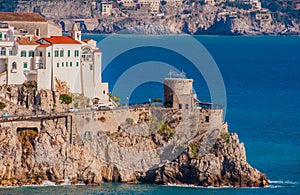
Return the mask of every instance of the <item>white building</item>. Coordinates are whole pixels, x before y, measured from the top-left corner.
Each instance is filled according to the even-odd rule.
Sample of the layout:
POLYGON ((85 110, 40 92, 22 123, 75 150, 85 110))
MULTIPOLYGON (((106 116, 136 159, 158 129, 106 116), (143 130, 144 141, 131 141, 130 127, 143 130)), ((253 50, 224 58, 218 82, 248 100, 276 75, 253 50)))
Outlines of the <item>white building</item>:
POLYGON ((55 90, 55 80, 58 79, 66 82, 72 93, 82 94, 90 99, 94 98, 98 98, 101 103, 109 103, 108 90, 108 83, 102 83, 101 72, 101 63, 102 53, 96 46, 95 40, 85 40, 81 41, 81 33, 76 24, 70 32, 70 36, 53 36, 40 38, 29 36, 24 36, 20 37, 16 35, 13 38, 13 29, 7 24, 1 22, 0 27, 1 38, 0 41, 0 85, 18 84, 22 84, 26 81, 37 81, 37 85, 38 89, 48 89, 55 90))

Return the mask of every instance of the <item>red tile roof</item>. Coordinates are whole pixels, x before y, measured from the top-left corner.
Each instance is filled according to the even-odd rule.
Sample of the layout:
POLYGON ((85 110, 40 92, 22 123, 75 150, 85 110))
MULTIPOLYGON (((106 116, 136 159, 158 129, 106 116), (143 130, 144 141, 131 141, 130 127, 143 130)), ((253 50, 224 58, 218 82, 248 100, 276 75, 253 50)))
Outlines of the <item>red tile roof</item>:
POLYGON ((81 44, 80 42, 75 40, 72 38, 68 36, 52 36, 49 38, 41 38, 52 44, 81 44))
POLYGON ((52 45, 50 44, 42 44, 37 47, 48 47, 52 45))
POLYGON ((31 12, 0 12, 0 21, 17 21, 34 22, 47 22, 40 14, 31 12))
POLYGON ((35 41, 38 39, 34 38, 32 39, 34 40, 28 40, 28 38, 22 38, 21 40, 17 40, 17 42, 21 45, 37 45, 39 44, 35 41))
POLYGON ((95 52, 101 52, 101 50, 97 49, 95 50, 93 51, 95 52))
POLYGON ((86 39, 82 40, 82 41, 86 43, 90 41, 92 39, 86 39))

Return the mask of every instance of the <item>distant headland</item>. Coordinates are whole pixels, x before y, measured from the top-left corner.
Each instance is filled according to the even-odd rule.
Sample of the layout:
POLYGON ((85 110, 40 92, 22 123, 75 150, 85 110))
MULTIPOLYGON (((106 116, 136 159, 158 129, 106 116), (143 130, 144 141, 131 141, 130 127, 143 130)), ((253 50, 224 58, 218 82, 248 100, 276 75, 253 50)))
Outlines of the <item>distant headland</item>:
POLYGON ((173 34, 184 33, 196 35, 204 34, 213 35, 299 35, 300 31, 299 22, 299 16, 300 2, 295 0, 286 2, 277 0, 272 1, 264 0, 197 0, 193 1, 185 0, 116 0, 108 1, 104 0, 86 1, 79 0, 69 1, 60 1, 56 0, 52 1, 43 0, 37 1, 20 1, 2 0, 1 3, 0 11, 21 12, 35 12, 41 14, 47 19, 61 26, 64 32, 71 30, 74 22, 76 22, 83 33, 115 33, 127 29, 132 29, 131 33, 153 34, 157 35, 162 34, 173 34))

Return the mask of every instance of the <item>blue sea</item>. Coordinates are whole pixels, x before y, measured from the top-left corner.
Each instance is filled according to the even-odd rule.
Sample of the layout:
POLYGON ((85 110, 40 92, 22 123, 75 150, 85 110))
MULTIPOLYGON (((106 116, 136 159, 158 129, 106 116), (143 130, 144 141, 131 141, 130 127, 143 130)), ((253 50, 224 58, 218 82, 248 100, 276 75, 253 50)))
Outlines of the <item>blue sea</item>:
MULTIPOLYGON (((273 194, 300 194, 300 50, 300 36, 195 36, 191 38, 201 43, 215 62, 207 66, 217 65, 222 77, 226 91, 226 100, 217 103, 226 103, 227 107, 225 119, 229 124, 229 131, 238 133, 241 142, 245 143, 247 159, 251 165, 267 175, 270 180, 270 186, 266 188, 209 188, 182 186, 164 186, 137 184, 102 184, 98 186, 69 186, 1 188, 0 193, 5 194, 273 194)), ((128 103, 132 104, 150 101, 158 97, 163 99, 163 87, 161 83, 163 78, 159 78, 139 80, 140 83, 133 88, 135 77, 144 78, 156 72, 156 75, 168 77, 168 70, 173 67, 175 72, 179 73, 184 72, 187 78, 194 78, 194 90, 201 101, 211 101, 210 87, 205 79, 185 56, 169 50, 146 45, 142 47, 146 40, 163 42, 165 37, 157 36, 139 36, 135 37, 126 36, 122 37, 136 43, 141 41, 141 45, 137 45, 120 54, 112 54, 118 57, 111 61, 107 58, 114 47, 122 47, 116 43, 106 47, 100 47, 103 53, 103 60, 105 68, 102 75, 102 80, 110 83, 110 92, 114 93, 118 92, 122 103, 128 103), (118 91, 116 86, 119 82, 123 89, 118 91), (122 75, 128 82, 121 79, 122 75), (150 65, 153 61, 157 65, 150 65), (159 68, 160 64, 166 68, 159 68), (131 90, 130 95, 126 92, 131 90)), ((83 38, 92 38, 98 41, 105 40, 109 36, 103 35, 85 34, 83 38)), ((176 40, 183 38, 179 36, 173 36, 175 46, 183 47, 189 53, 193 53, 193 47, 187 48, 183 45, 176 45, 176 40)), ((174 43, 169 39, 167 43, 174 43)), ((214 75, 219 76, 218 71, 214 75)), ((218 90, 217 86, 212 90, 218 90)))

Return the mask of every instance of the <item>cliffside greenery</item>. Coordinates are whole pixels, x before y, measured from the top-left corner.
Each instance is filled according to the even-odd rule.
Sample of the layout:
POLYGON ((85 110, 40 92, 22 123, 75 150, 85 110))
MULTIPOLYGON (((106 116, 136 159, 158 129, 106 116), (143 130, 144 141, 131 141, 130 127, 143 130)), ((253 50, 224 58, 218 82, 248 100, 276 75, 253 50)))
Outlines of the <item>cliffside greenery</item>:
POLYGON ((0 102, 0 111, 2 111, 6 106, 7 105, 3 102, 0 102))
POLYGON ((72 96, 67 94, 61 94, 59 98, 59 100, 60 100, 62 104, 67 104, 67 105, 71 103, 72 103, 72 96))

